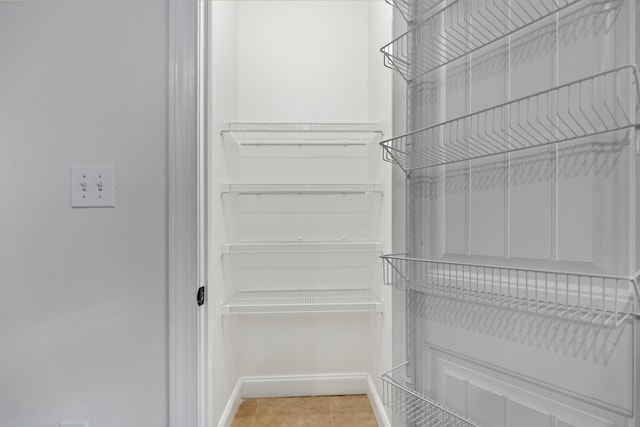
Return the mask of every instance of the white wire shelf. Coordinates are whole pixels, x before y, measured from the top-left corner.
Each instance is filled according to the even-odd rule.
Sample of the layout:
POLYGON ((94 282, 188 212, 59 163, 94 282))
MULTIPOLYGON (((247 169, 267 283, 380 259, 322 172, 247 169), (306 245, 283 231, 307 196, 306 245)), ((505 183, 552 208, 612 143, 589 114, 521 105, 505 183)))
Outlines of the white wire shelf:
POLYGON ((444 0, 386 0, 384 1, 397 9, 406 22, 410 24, 419 19, 436 6, 444 2, 444 0))
POLYGON ((395 413, 403 418, 408 425, 416 427, 479 427, 479 425, 430 398, 414 390, 412 382, 406 373, 409 362, 405 362, 380 375, 383 382, 383 403, 395 413))
POLYGON ((499 266, 416 259, 395 255, 384 255, 384 283, 398 288, 418 291, 429 295, 482 304, 546 316, 607 326, 618 327, 631 316, 640 316, 636 305, 640 298, 638 276, 629 277, 569 272, 561 272, 499 266))
POLYGON ((347 312, 382 312, 382 301, 364 289, 324 289, 322 290, 287 290, 269 291, 265 290, 241 291, 223 305, 223 314, 229 315, 240 314, 266 314, 289 313, 324 313, 347 312))
MULTIPOLYGON (((406 32, 382 48, 385 66, 398 72, 407 82, 426 74, 479 49, 550 16, 580 0, 457 0, 413 26, 406 32)), ((399 3, 410 4, 407 0, 399 3)))
POLYGON ((231 133, 241 145, 354 145, 368 145, 376 136, 380 136, 382 132, 379 125, 375 123, 248 123, 230 122, 221 133, 231 133))
POLYGON ((330 253, 353 252, 382 252, 383 242, 337 241, 298 241, 296 242, 254 242, 232 243, 221 243, 221 254, 247 254, 270 253, 330 253))
POLYGON ((397 164, 407 173, 412 170, 437 166, 474 159, 598 135, 640 125, 636 112, 640 93, 638 68, 634 65, 627 65, 559 86, 422 129, 382 142, 384 160, 397 164))
POLYGON ((362 194, 367 193, 382 192, 382 183, 342 184, 273 184, 241 183, 222 183, 222 193, 255 194, 362 194))

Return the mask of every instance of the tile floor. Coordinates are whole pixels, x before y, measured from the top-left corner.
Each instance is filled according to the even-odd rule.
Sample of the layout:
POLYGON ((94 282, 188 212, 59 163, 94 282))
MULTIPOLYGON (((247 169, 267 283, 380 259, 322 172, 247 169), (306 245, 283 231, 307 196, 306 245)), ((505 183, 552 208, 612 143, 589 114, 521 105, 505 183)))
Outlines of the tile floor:
POLYGON ((235 416, 232 427, 378 427, 373 411, 366 395, 344 395, 342 396, 328 396, 250 399, 243 401, 235 416))

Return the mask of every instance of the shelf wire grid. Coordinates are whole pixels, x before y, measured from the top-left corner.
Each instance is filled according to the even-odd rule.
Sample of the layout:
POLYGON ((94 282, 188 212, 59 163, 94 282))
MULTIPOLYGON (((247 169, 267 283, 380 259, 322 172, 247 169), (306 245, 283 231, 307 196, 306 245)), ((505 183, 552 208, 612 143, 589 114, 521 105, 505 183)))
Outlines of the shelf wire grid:
POLYGON ((336 312, 366 312, 381 311, 382 302, 367 290, 361 289, 318 289, 316 290, 263 290, 241 291, 232 298, 224 305, 226 314, 258 314, 281 313, 313 313, 336 312))
MULTIPOLYGON (((462 57, 548 17, 582 0, 457 0, 413 26, 409 30, 381 48, 384 58, 384 65, 400 73, 407 82, 424 75, 462 57)), ((405 0, 399 2, 392 0, 399 7, 410 7, 410 3, 405 0)))
POLYGON ((381 142, 384 160, 397 164, 407 173, 412 170, 443 165, 598 135, 628 128, 640 126, 636 113, 640 93, 638 68, 634 65, 626 65, 565 84, 412 132, 381 142))
POLYGON ((407 23, 415 22, 423 17, 436 6, 444 2, 446 0, 385 0, 385 2, 396 8, 407 23))
POLYGON ((265 123, 230 122, 221 133, 232 133, 241 144, 250 145, 310 145, 366 145, 374 136, 382 133, 378 124, 372 123, 265 123))
POLYGON ((227 185, 224 192, 244 194, 303 194, 307 193, 326 194, 358 194, 372 192, 381 192, 380 185, 373 183, 349 184, 304 184, 300 183, 280 184, 248 184, 232 183, 227 185))
POLYGON ((406 375, 406 368, 410 362, 405 362, 380 375, 383 382, 383 400, 384 404, 405 420, 408 425, 418 427, 479 427, 479 425, 428 397, 414 390, 405 384, 410 380, 406 375))
POLYGON ((499 266, 418 259, 393 254, 383 256, 384 284, 399 288, 415 290, 425 294, 473 303, 484 304, 529 313, 617 328, 631 316, 640 316, 637 310, 637 303, 640 299, 638 276, 630 277, 572 272, 563 272, 499 266))

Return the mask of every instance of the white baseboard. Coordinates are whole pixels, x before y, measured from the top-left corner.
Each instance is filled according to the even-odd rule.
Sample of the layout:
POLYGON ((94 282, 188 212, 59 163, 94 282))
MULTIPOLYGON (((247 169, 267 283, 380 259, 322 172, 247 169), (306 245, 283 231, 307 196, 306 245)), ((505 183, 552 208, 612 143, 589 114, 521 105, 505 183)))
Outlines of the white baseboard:
POLYGON ((391 427, 391 423, 386 410, 379 394, 371 377, 368 375, 368 392, 367 394, 377 422, 380 427, 391 427))
POLYGON ((241 395, 242 379, 241 377, 236 384, 225 407, 217 427, 231 427, 233 420, 238 409, 242 401, 241 395))
POLYGON ((250 398, 332 395, 355 394, 367 394, 377 421, 380 427, 390 427, 390 422, 374 383, 367 373, 352 373, 350 374, 333 374, 311 375, 245 377, 239 379, 233 390, 221 417, 218 427, 230 427, 236 412, 243 399, 250 398))
POLYGON ((243 377, 242 382, 241 396, 245 398, 276 397, 333 395, 346 394, 366 394, 368 390, 368 373, 356 373, 354 374, 331 374, 257 377, 243 377))

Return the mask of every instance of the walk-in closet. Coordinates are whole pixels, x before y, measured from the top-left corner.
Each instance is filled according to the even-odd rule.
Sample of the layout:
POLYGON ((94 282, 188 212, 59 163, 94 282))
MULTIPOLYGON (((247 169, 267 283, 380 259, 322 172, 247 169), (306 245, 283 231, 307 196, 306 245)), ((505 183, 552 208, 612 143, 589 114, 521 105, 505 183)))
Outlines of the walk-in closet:
POLYGON ((209 257, 209 334, 213 410, 222 426, 245 398, 367 394, 379 425, 418 427, 445 426, 522 427, 629 427, 638 425, 638 211, 637 183, 640 76, 637 69, 639 4, 634 0, 453 0, 319 1, 213 2, 210 13, 209 257))

